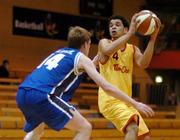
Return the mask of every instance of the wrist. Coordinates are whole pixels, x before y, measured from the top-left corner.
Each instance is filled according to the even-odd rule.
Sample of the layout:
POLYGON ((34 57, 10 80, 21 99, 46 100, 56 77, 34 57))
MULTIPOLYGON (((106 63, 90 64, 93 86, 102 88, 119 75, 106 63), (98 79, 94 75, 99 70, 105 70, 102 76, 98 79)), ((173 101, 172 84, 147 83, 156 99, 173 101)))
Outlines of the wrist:
POLYGON ((129 31, 125 34, 129 37, 130 37, 134 34, 133 33, 129 31))
POLYGON ((136 108, 138 102, 133 99, 132 98, 131 105, 136 108))
POLYGON ((132 37, 130 36, 133 36, 133 33, 129 32, 128 32, 124 35, 126 36, 126 40, 128 40, 132 37))
POLYGON ((155 42, 157 37, 158 36, 151 36, 150 41, 155 42))

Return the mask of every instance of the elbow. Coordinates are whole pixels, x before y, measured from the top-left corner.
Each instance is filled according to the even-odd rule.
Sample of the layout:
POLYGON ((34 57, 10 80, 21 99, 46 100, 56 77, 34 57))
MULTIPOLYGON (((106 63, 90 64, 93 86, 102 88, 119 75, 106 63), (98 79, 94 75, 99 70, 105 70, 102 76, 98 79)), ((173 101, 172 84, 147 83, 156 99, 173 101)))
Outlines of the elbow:
POLYGON ((116 50, 112 49, 114 47, 110 44, 107 45, 101 50, 103 54, 108 56, 112 55, 115 51, 116 50))
POLYGON ((148 62, 142 62, 141 60, 138 64, 140 68, 144 69, 148 68, 149 64, 148 62))
POLYGON ((149 65, 147 64, 148 65, 144 65, 143 68, 146 69, 147 69, 149 65))
MULTIPOLYGON (((109 56, 112 54, 111 50, 107 49, 104 49, 102 52, 104 55, 109 56)), ((108 48, 107 46, 106 48, 108 48)), ((110 47, 109 46, 109 48, 110 48, 110 47)))
POLYGON ((147 69, 148 68, 150 63, 148 62, 144 64, 141 66, 145 69, 147 69))
POLYGON ((141 63, 140 68, 144 69, 148 68, 149 65, 147 64, 142 64, 141 63))

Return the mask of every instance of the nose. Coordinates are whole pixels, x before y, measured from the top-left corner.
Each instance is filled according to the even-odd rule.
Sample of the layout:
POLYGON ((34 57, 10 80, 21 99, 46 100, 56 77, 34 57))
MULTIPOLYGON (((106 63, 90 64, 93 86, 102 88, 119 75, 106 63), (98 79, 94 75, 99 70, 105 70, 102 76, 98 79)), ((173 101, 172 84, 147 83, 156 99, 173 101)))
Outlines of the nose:
POLYGON ((114 29, 116 29, 116 25, 112 25, 111 27, 112 31, 114 29))

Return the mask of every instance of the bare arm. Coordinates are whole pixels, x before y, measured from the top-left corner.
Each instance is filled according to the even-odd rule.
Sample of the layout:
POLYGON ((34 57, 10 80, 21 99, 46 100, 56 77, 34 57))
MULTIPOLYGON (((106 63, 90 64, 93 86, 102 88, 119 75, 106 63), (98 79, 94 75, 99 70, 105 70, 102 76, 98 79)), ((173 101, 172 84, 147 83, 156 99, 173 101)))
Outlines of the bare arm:
POLYGON ((139 66, 143 68, 147 68, 151 60, 153 55, 155 42, 157 38, 158 33, 161 25, 159 18, 158 21, 158 25, 155 30, 155 31, 151 36, 148 44, 146 49, 145 50, 143 54, 140 52, 139 48, 135 47, 135 53, 134 58, 136 62, 139 66))
POLYGON ((106 81, 96 70, 94 65, 91 61, 90 59, 83 55, 82 55, 79 60, 78 65, 79 68, 84 68, 87 73, 95 82, 98 85, 109 95, 114 97, 120 100, 130 104, 140 111, 144 113, 147 116, 151 116, 155 113, 152 110, 152 109, 145 105, 137 102, 128 96, 106 81))
POLYGON ((96 68, 97 66, 98 68, 99 59, 99 55, 97 54, 93 59, 92 61, 96 68))
POLYGON ((131 36, 131 34, 127 33, 126 34, 120 37, 116 40, 112 42, 111 43, 108 39, 104 39, 100 40, 98 47, 101 53, 103 53, 105 55, 109 56, 114 53, 120 49, 121 49, 122 45, 120 44, 123 44, 127 42, 131 36))

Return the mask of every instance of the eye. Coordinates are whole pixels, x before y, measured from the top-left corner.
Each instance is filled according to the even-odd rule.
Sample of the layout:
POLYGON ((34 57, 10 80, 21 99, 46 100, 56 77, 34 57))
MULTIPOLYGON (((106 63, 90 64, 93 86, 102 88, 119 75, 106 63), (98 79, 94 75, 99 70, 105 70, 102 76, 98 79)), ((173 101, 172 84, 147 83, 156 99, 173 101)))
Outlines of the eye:
POLYGON ((111 23, 110 22, 109 27, 112 27, 114 25, 111 23))
POLYGON ((121 24, 122 23, 118 22, 117 21, 116 26, 120 27, 118 26, 121 26, 121 24))

